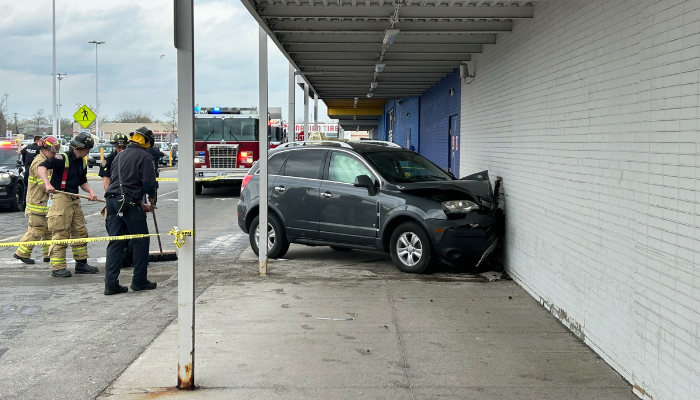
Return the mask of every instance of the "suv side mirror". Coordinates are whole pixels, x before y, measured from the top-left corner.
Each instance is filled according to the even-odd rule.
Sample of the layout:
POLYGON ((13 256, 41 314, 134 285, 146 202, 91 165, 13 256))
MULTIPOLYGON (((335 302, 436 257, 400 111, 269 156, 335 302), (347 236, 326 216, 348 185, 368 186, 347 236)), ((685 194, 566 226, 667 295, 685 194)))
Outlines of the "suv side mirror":
POLYGON ((363 187, 367 188, 369 194, 373 196, 377 194, 377 188, 375 183, 369 176, 365 175, 360 175, 355 178, 354 185, 356 187, 363 187))

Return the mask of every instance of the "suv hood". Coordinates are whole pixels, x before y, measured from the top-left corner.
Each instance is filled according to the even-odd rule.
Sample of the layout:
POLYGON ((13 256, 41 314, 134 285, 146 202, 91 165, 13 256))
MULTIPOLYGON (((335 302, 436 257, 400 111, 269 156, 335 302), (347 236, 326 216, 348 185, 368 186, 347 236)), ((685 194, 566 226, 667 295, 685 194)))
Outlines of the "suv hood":
POLYGON ((451 200, 470 200, 488 208, 492 208, 493 195, 490 181, 487 173, 483 172, 482 173, 471 175, 460 180, 405 183, 395 185, 398 190, 405 193, 415 195, 440 202, 451 200), (486 179, 482 179, 485 174, 486 179))

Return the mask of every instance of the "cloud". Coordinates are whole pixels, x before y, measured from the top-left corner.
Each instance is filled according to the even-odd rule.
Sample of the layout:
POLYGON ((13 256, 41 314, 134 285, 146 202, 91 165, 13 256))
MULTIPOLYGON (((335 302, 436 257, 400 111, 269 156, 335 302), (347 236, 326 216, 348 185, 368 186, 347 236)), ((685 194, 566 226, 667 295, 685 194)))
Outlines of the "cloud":
MULTIPOLYGON (((173 0, 115 0, 107 1, 74 0, 69 2, 56 0, 56 16, 57 72, 69 73, 61 83, 62 117, 73 115, 78 103, 95 104, 95 45, 87 43, 92 40, 105 41, 98 49, 100 114, 112 116, 125 109, 141 108, 161 119, 177 95, 176 51, 173 46, 173 0)), ((195 102, 207 106, 256 106, 258 101, 258 25, 239 1, 195 1, 195 102)), ((52 106, 52 0, 35 0, 19 3, 8 0, 0 0, 0 63, 0 94, 9 93, 9 111, 26 117, 41 108, 50 115, 52 106)), ((287 114, 288 63, 272 42, 268 40, 269 56, 269 105, 283 107, 283 115, 287 114)), ((297 115, 301 117, 303 110, 301 91, 297 86, 297 115)), ((319 114, 325 117, 325 108, 321 102, 319 114)))

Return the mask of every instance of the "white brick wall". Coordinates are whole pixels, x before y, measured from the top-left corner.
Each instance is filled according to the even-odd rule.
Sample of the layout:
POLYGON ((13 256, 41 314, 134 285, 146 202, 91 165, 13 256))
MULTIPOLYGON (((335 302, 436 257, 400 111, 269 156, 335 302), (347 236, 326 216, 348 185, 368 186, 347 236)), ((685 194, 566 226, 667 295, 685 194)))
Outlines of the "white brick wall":
POLYGON ((461 171, 489 170, 492 177, 503 176, 506 195, 507 230, 506 261, 510 274, 627 379, 639 395, 657 400, 700 399, 700 124, 700 0, 550 0, 536 3, 534 20, 517 21, 512 34, 499 35, 498 42, 476 57, 476 79, 469 85, 462 83, 461 171))

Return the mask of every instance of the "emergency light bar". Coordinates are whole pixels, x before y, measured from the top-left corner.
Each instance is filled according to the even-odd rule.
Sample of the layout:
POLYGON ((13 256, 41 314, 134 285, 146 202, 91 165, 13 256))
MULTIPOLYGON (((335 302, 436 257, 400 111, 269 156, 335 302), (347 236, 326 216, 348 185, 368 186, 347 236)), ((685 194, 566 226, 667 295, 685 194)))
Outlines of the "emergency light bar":
POLYGON ((233 107, 194 107, 195 114, 214 114, 237 115, 252 115, 257 114, 257 107, 249 107, 245 108, 233 107))

